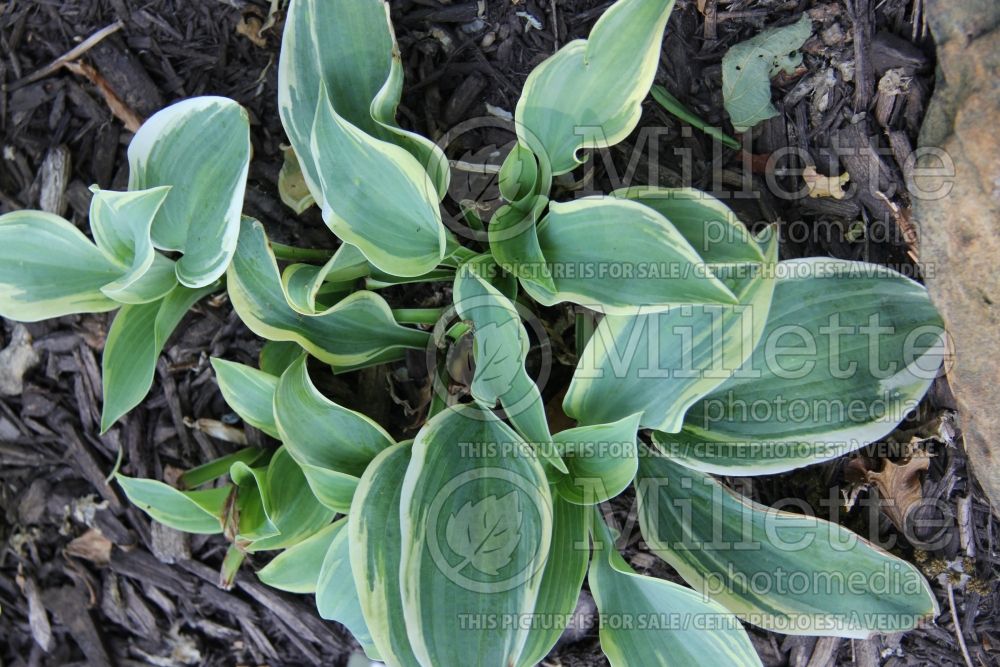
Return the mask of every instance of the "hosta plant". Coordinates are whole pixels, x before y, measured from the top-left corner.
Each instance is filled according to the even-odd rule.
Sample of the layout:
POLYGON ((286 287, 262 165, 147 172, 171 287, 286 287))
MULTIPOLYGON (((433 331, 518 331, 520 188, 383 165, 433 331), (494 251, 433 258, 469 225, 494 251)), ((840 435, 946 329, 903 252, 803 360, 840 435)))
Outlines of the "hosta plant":
POLYGON ((156 480, 116 477, 127 496, 159 523, 193 533, 222 533, 231 544, 222 575, 230 581, 248 553, 271 554, 257 577, 280 590, 314 594, 319 614, 346 626, 369 656, 393 665, 534 665, 547 656, 572 616, 584 584, 596 600, 601 646, 613 665, 759 664, 742 622, 785 633, 855 637, 905 630, 936 614, 936 603, 918 570, 832 522, 761 506, 729 490, 717 477, 778 473, 832 459, 886 436, 926 392, 941 359, 942 325, 922 286, 884 267, 824 258, 779 261, 776 229, 751 234, 721 202, 695 190, 636 187, 578 199, 554 187, 554 179, 582 164, 585 150, 613 145, 636 128, 655 73, 671 0, 619 0, 607 9, 586 40, 571 41, 530 73, 514 114, 517 139, 498 173, 504 204, 485 223, 471 210, 466 230, 450 229, 441 214, 450 165, 440 146, 396 124, 403 71, 386 4, 380 0, 292 0, 286 17, 279 71, 279 109, 292 151, 282 178, 299 175, 308 193, 295 199, 297 209, 314 202, 339 243, 329 255, 271 244, 261 223, 240 214, 251 150, 247 115, 234 101, 201 97, 165 108, 141 127, 129 150, 131 173, 128 192, 95 191, 90 219, 93 242, 64 219, 34 210, 0 217, 0 315, 28 321, 118 308, 104 349, 104 430, 110 428, 149 391, 157 355, 187 309, 203 296, 224 290, 246 327, 266 340, 257 368, 221 359, 211 360, 223 396, 243 421, 281 444, 276 448, 247 448, 184 473, 177 488, 156 480), (313 376, 401 362, 410 350, 425 351, 433 390, 419 430, 407 440, 319 392, 313 376), (559 303, 577 313, 577 365, 561 406, 576 426, 555 430, 528 361, 545 330, 525 324, 559 303), (636 572, 617 551, 621 530, 601 506, 633 488, 641 537, 689 586, 636 572), (406 308, 393 285, 432 282, 453 300, 446 309, 406 308))

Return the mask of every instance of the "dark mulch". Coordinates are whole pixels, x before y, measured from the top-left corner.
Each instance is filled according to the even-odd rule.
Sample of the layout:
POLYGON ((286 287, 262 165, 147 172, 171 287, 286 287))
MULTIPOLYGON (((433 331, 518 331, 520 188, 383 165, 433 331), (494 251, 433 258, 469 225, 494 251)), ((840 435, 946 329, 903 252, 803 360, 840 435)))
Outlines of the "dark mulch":
MULTIPOLYGON (((308 597, 285 595, 257 584, 250 561, 230 592, 214 585, 225 546, 221 537, 186 537, 154 525, 104 480, 121 455, 126 473, 162 479, 235 448, 185 426, 185 418, 233 419, 213 380, 208 358, 215 355, 253 364, 261 343, 244 328, 223 298, 199 304, 167 346, 151 397, 106 436, 97 435, 100 398, 99 360, 109 316, 81 316, 28 325, 41 363, 26 376, 22 394, 0 399, 0 645, 3 664, 343 664, 353 643, 338 625, 319 620, 308 597)), ((720 91, 721 58, 729 47, 767 26, 791 22, 808 10, 818 28, 799 71, 777 78, 775 99, 783 113, 757 129, 745 154, 719 147, 648 102, 642 126, 628 141, 597 156, 594 179, 561 183, 567 190, 616 188, 633 174, 636 181, 699 187, 726 199, 752 227, 780 222, 784 257, 823 255, 880 262, 911 272, 918 249, 908 243, 904 170, 933 82, 933 46, 906 0, 707 2, 679 2, 669 26, 657 80, 711 124, 726 126, 720 91), (823 173, 849 172, 861 186, 845 199, 777 197, 776 188, 799 191, 803 154, 823 173), (790 147, 804 151, 766 167, 766 156, 790 147), (648 128, 664 128, 647 145, 648 128), (838 157, 838 146, 859 149, 838 157)), ((251 110, 255 156, 245 210, 263 221, 275 239, 320 247, 333 241, 314 210, 297 219, 276 197, 283 135, 274 104, 281 17, 259 46, 236 30, 241 21, 252 29, 268 16, 264 0, 146 0, 43 0, 0 3, 0 127, 3 133, 0 167, 0 212, 38 205, 40 195, 63 197, 67 216, 84 225, 89 184, 123 189, 128 179, 124 152, 130 137, 91 82, 63 70, 33 81, 31 75, 99 29, 120 20, 125 27, 84 56, 131 110, 143 117, 175 99, 202 94, 229 95, 251 110)), ((766 665, 883 664, 962 664, 955 634, 962 632, 975 664, 989 664, 1000 641, 994 538, 997 526, 965 463, 948 387, 940 380, 914 416, 866 459, 870 464, 910 441, 934 455, 922 489, 946 519, 940 540, 916 530, 900 533, 872 503, 841 516, 842 521, 916 562, 931 576, 943 610, 936 623, 902 636, 857 641, 788 637, 752 630, 766 665), (955 628, 945 580, 953 581, 955 628)), ((470 119, 494 119, 446 138, 450 157, 472 161, 496 160, 485 147, 505 145, 512 138, 486 107, 512 112, 526 74, 560 44, 584 35, 609 2, 572 0, 481 3, 404 0, 391 3, 408 75, 401 122, 435 138, 470 119)), ((847 487, 842 460, 739 487, 764 503, 799 496, 823 513, 823 499, 847 487)), ((413 420, 382 389, 401 374, 382 367, 330 383, 327 388, 404 432, 413 420)), ((593 629, 557 648, 553 665, 604 665, 593 629)), ((634 531, 625 552, 639 571, 674 576, 645 551, 634 531)), ((458 174, 448 206, 490 185, 458 174)), ((545 393, 558 394, 572 367, 557 364, 545 393)), ((15 336, 14 324, 2 323, 0 348, 15 336)), ((567 313, 556 308, 545 318, 557 324, 567 313)), ((425 306, 448 295, 421 294, 425 306)), ((398 397, 420 389, 400 384, 398 397)), ((613 505, 624 516, 628 497, 613 505)), ((251 442, 263 438, 247 426, 251 442)))

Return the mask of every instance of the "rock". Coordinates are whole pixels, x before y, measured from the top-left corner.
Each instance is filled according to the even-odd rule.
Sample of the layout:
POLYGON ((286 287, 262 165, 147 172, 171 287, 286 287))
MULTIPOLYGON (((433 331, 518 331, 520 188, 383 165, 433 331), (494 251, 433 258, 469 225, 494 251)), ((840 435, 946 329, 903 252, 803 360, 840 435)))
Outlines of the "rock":
MULTIPOLYGON (((995 354, 1000 347, 1000 271, 996 268, 1000 253, 1000 137, 995 130, 1000 123, 1000 7, 995 0, 971 0, 959 3, 942 0, 927 0, 924 11, 938 47, 937 85, 920 133, 920 146, 941 148, 954 163, 954 177, 914 173, 912 193, 914 218, 919 230, 920 255, 932 298, 942 314, 953 340, 956 357, 948 376, 957 399, 965 444, 974 472, 992 502, 994 512, 1000 514, 1000 361, 995 354), (951 191, 939 196, 928 195, 951 181, 951 191)), ((924 155, 917 163, 917 167, 941 167, 940 156, 924 155)))

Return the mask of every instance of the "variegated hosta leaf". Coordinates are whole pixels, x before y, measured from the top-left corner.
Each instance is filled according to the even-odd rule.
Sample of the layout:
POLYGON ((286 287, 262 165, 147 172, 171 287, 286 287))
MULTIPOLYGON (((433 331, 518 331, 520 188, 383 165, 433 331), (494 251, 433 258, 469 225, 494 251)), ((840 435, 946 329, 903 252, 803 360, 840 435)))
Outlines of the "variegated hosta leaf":
MULTIPOLYGON (((736 305, 700 304, 677 306, 665 311, 626 316, 607 316, 599 323, 581 355, 563 404, 566 414, 583 423, 602 423, 641 411, 640 426, 674 433, 680 429, 686 409, 728 379, 748 358, 763 333, 776 282, 773 269, 779 255, 777 234, 768 234, 765 250, 766 261, 737 264, 725 279, 739 301, 736 305)), ((739 259, 760 255, 759 249, 712 245, 722 252, 706 255, 706 261, 725 258, 739 259)), ((757 243, 747 238, 745 245, 757 248, 757 243)), ((713 264, 718 275, 723 273, 721 264, 713 264)))
POLYGON ((469 403, 446 408, 424 425, 414 441, 411 461, 404 479, 401 498, 402 558, 400 569, 403 603, 412 650, 422 665, 515 665, 527 639, 525 618, 533 611, 550 545, 552 530, 552 502, 543 468, 524 441, 493 414, 469 403), (483 624, 498 624, 497 630, 480 631, 483 624))
POLYGON ((475 359, 475 371, 471 389, 473 397, 487 408, 493 408, 499 400, 507 417, 522 435, 537 447, 541 455, 559 470, 566 471, 557 453, 548 446, 551 439, 544 407, 538 387, 526 372, 524 364, 530 347, 527 332, 513 303, 500 293, 488 280, 500 271, 489 255, 484 255, 470 261, 460 268, 454 284, 453 297, 456 310, 461 318, 472 322, 475 359))
POLYGON ((348 519, 344 518, 337 522, 337 526, 343 526, 334 536, 325 555, 316 584, 316 603, 318 612, 322 618, 340 623, 349 630, 371 659, 379 658, 365 621, 351 565, 349 532, 346 528, 348 519))
POLYGON ((306 594, 315 593, 322 565, 331 544, 337 533, 345 527, 343 520, 330 524, 294 545, 284 550, 257 573, 258 578, 265 584, 283 591, 306 594))
POLYGON ((244 549, 251 552, 286 548, 296 544, 328 525, 336 513, 320 503, 310 489, 303 471, 288 452, 286 446, 277 450, 266 468, 251 468, 244 463, 235 463, 231 470, 232 479, 239 485, 238 498, 247 493, 256 499, 262 512, 254 521, 247 522, 242 510, 239 519, 240 536, 251 541, 244 549))
POLYGON ((391 437, 377 424, 366 416, 338 405, 321 394, 309 378, 306 362, 307 357, 303 355, 286 370, 279 380, 274 399, 274 415, 278 431, 289 452, 302 468, 310 487, 322 503, 335 510, 346 513, 362 473, 377 454, 394 443, 391 437))
POLYGON ((595 508, 592 516, 594 549, 588 576, 588 582, 601 616, 600 633, 601 647, 612 667, 631 667, 651 665, 726 665, 737 667, 762 665, 746 632, 735 617, 725 607, 693 590, 668 581, 637 574, 615 549, 613 536, 595 508))
POLYGON ((640 310, 663 310, 673 305, 688 303, 736 303, 736 297, 709 269, 703 260, 668 220, 651 208, 636 202, 614 197, 589 197, 570 202, 551 204, 537 231, 541 250, 556 288, 552 293, 531 280, 522 280, 522 285, 531 296, 545 306, 568 301, 613 314, 633 314, 640 310))
POLYGON ((230 485, 203 490, 182 491, 156 480, 127 477, 117 473, 115 477, 131 503, 137 506, 158 522, 169 527, 189 533, 212 534, 223 532, 222 520, 234 486, 230 485))
POLYGON ((354 246, 344 243, 337 250, 331 258, 321 266, 301 263, 291 264, 282 272, 281 280, 287 302, 295 310, 304 315, 315 315, 328 308, 319 303, 317 297, 326 284, 350 283, 371 274, 370 266, 362 253, 354 246))
POLYGON ((151 237, 151 227, 171 188, 165 186, 130 192, 101 191, 94 186, 89 216, 90 224, 97 246, 126 269, 122 277, 100 288, 105 295, 121 303, 145 303, 162 298, 177 284, 174 262, 155 251, 151 237))
POLYGON ((781 633, 865 638, 877 632, 889 633, 907 630, 938 614, 937 602, 924 577, 914 566, 879 549, 842 526, 802 514, 776 511, 733 493, 707 475, 676 464, 661 456, 643 455, 638 479, 639 515, 643 538, 653 551, 669 563, 690 585, 755 625, 781 633))
POLYGON ((102 287, 119 279, 124 271, 123 266, 109 258, 72 224, 60 217, 45 211, 17 211, 0 216, 0 315, 14 320, 30 322, 76 313, 109 311, 120 305, 101 292, 102 287))
POLYGON ((430 334, 396 324, 387 302, 376 294, 364 291, 356 292, 332 307, 313 316, 305 316, 289 306, 282 286, 277 264, 262 226, 257 221, 247 218, 242 226, 238 248, 229 269, 227 285, 234 308, 245 324, 257 334, 269 340, 297 342, 311 354, 341 371, 403 358, 405 348, 425 349, 430 334))
MULTIPOLYGON (((243 421, 277 439, 280 438, 275 423, 273 409, 274 396, 278 382, 278 377, 246 365, 212 357, 211 361, 221 393, 229 406, 243 421)), ((300 349, 297 356, 301 356, 300 349)))
POLYGON ((590 505, 603 502, 618 495, 627 488, 635 476, 638 464, 637 435, 640 415, 637 413, 612 423, 584 426, 568 429, 554 435, 553 441, 562 456, 569 473, 559 477, 555 486, 561 496, 571 503, 590 505))
POLYGON ((258 359, 258 365, 262 371, 274 376, 279 376, 295 361, 301 356, 303 349, 297 343, 289 341, 266 341, 262 347, 258 359))
POLYGON ((551 650, 572 619, 579 597, 583 580, 586 574, 590 553, 588 524, 589 508, 572 504, 555 494, 553 500, 553 514, 552 543, 549 556, 544 569, 533 618, 538 621, 531 625, 526 643, 518 662, 519 667, 533 667, 541 662, 551 650))
POLYGON ((519 140, 549 162, 555 175, 570 171, 582 162, 578 152, 583 148, 609 146, 623 140, 637 125, 641 115, 641 103, 648 93, 658 64, 663 31, 673 5, 673 0, 618 0, 597 21, 587 40, 573 40, 533 70, 526 82, 515 112, 519 140))
POLYGON ((350 511, 348 521, 351 567, 365 620, 378 654, 387 665, 413 667, 420 665, 411 648, 407 632, 407 618, 401 595, 400 567, 402 548, 400 520, 400 501, 404 477, 411 458, 411 442, 395 445, 384 450, 372 461, 360 479, 350 511))
POLYGON ((129 190, 139 190, 162 186, 173 186, 174 192, 157 212, 152 228, 152 239, 157 247, 184 253, 175 266, 178 280, 188 287, 202 287, 215 281, 224 273, 235 251, 251 154, 248 114, 236 101, 220 97, 198 97, 176 103, 154 114, 137 132, 128 149, 130 170, 129 190))
POLYGON ((707 472, 734 475, 775 473, 833 458, 885 436, 914 408, 937 374, 944 351, 942 323, 923 286, 887 268, 869 264, 824 258, 781 261, 778 280, 764 331, 751 356, 733 376, 695 404, 687 412, 681 432, 674 434, 654 433, 656 441, 679 463, 707 472))
POLYGON ((556 288, 548 263, 541 248, 538 235, 538 225, 549 202, 546 196, 529 195, 524 207, 512 204, 501 207, 494 215, 489 224, 488 233, 491 253, 499 265, 505 270, 524 281, 531 281, 544 291, 555 292, 556 288))
POLYGON ((166 341, 187 312, 198 300, 217 289, 219 285, 210 285, 195 290, 178 284, 164 298, 153 302, 123 306, 116 315, 107 337, 102 362, 103 405, 101 419, 101 429, 104 433, 122 416, 141 402, 152 385, 157 361, 166 341))
POLYGON ((346 0, 336 3, 296 0, 289 5, 279 70, 279 110, 287 133, 299 159, 303 176, 332 230, 347 242, 357 245, 378 268, 413 277, 428 272, 444 257, 444 230, 437 204, 447 187, 447 162, 440 150, 428 140, 397 128, 394 117, 402 86, 402 69, 388 17, 388 5, 380 0, 346 0))

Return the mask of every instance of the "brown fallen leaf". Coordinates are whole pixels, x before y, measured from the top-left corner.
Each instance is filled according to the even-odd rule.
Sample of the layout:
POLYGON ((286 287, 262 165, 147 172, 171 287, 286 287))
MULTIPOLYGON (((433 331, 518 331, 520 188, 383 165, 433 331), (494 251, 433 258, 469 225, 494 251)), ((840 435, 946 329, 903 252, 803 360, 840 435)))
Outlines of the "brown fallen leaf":
POLYGON ((27 329, 22 324, 16 324, 13 330, 11 340, 7 347, 0 351, 0 395, 12 396, 21 394, 23 390, 23 377, 26 372, 39 363, 39 356, 32 345, 32 339, 27 329))
POLYGON ((137 132, 144 120, 134 111, 118 96, 104 77, 93 67, 85 63, 77 62, 67 62, 63 66, 78 75, 88 79, 99 91, 114 116, 121 120, 128 131, 137 132))
POLYGON ((184 422, 188 427, 202 432, 211 437, 244 446, 248 443, 246 435, 243 430, 223 423, 217 420, 203 418, 195 420, 189 418, 185 418, 184 422))
POLYGON ((259 17, 251 14, 242 16, 239 21, 236 27, 236 33, 245 37, 258 47, 263 48, 267 47, 267 39, 261 35, 264 25, 259 17))
POLYGON ((846 172, 836 177, 829 177, 818 173, 814 166, 811 165, 804 168, 802 173, 802 177, 806 184, 808 191, 808 196, 813 198, 822 197, 831 197, 835 199, 842 199, 847 195, 843 187, 850 179, 850 174, 846 172))
POLYGON ((845 504, 848 510, 852 508, 860 491, 873 486, 878 494, 880 509, 900 531, 905 531, 907 518, 910 512, 922 502, 922 493, 921 474, 929 469, 929 456, 921 451, 915 451, 907 461, 901 465, 885 459, 881 471, 877 472, 870 469, 865 459, 860 457, 852 460, 846 466, 844 475, 851 487, 845 495, 845 504))
POLYGON ((70 542, 65 546, 65 554, 90 561, 99 566, 103 566, 109 563, 113 544, 97 529, 92 528, 70 542))

